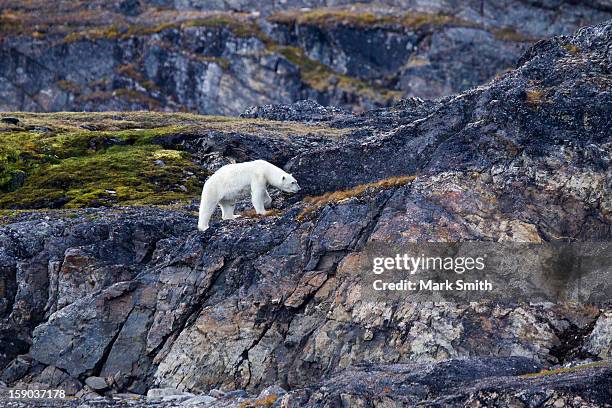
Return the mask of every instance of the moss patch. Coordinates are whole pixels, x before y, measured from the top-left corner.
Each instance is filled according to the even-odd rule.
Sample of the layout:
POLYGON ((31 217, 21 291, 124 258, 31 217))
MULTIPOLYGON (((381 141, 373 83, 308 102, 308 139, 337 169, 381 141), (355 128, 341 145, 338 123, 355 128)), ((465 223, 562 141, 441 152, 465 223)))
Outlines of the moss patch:
POLYGON ((11 143, 3 143, 0 148, 0 208, 9 209, 48 208, 69 208, 123 204, 157 204, 189 199, 196 196, 206 172, 196 165, 188 153, 174 150, 166 150, 157 145, 147 144, 147 140, 154 137, 155 132, 141 135, 142 139, 136 144, 133 135, 123 134, 111 135, 105 132, 71 133, 52 135, 33 134, 29 131, 11 134, 11 143), (17 172, 22 172, 24 176, 21 185, 12 184, 9 179, 17 172))
POLYGON ((58 163, 41 166, 38 171, 31 175, 22 187, 0 198, 0 208, 71 208, 95 206, 108 206, 118 204, 160 204, 195 197, 201 185, 197 175, 206 176, 190 159, 188 153, 162 149, 158 146, 114 146, 101 153, 78 157, 72 157, 62 160, 58 163), (155 160, 163 160, 164 166, 156 165, 155 160))

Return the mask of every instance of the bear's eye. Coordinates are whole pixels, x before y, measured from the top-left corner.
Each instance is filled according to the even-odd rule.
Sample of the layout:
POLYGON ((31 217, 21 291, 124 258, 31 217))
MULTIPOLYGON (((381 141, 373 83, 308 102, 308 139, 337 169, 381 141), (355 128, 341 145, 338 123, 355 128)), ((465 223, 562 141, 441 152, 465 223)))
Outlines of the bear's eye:
POLYGON ((294 184, 294 185, 298 183, 295 181, 293 181, 292 184, 294 184))

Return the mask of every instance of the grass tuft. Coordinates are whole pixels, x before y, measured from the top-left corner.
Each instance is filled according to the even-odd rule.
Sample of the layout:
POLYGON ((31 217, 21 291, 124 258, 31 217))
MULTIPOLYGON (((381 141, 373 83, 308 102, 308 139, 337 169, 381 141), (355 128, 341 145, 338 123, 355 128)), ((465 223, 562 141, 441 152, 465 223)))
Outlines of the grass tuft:
POLYGON ((246 408, 253 407, 257 408, 264 407, 269 407, 273 406, 278 399, 278 395, 272 394, 258 399, 252 399, 241 402, 238 406, 238 408, 246 408))
POLYGON ((526 95, 526 99, 525 100, 527 104, 532 106, 536 106, 542 103, 544 98, 544 91, 540 89, 533 88, 525 91, 526 95))
POLYGON ((303 200, 310 205, 304 208, 297 218, 299 221, 303 221, 308 215, 322 208, 331 203, 337 203, 354 197, 358 197, 370 192, 378 191, 405 185, 415 180, 417 176, 398 176, 370 183, 359 185, 350 189, 326 193, 319 196, 307 197, 303 200))
POLYGON ((579 47, 573 44, 567 44, 563 46, 564 49, 571 54, 578 54, 580 51, 579 47))
POLYGON ((522 378, 535 378, 565 373, 572 373, 591 368, 602 367, 608 366, 612 363, 609 361, 598 361, 577 366, 573 367, 567 367, 559 368, 551 370, 543 370, 539 372, 535 373, 526 374, 519 376, 522 378))
POLYGON ((469 22, 456 17, 444 14, 411 12, 399 15, 387 14, 376 14, 369 11, 364 11, 349 9, 319 8, 308 12, 292 11, 279 12, 267 17, 270 22, 289 25, 295 24, 325 28, 340 26, 345 26, 361 28, 402 28, 419 29, 424 27, 445 25, 464 26, 474 26, 469 22))
POLYGON ((535 42, 539 39, 521 33, 510 27, 503 27, 505 28, 496 29, 492 31, 493 34, 496 39, 504 41, 521 42, 528 42, 530 43, 535 42))

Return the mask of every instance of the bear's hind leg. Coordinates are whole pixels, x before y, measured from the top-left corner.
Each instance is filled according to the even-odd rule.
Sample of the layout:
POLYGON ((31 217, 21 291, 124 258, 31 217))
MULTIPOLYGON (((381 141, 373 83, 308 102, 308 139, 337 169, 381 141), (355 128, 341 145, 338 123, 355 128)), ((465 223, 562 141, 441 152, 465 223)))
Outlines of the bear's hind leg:
POLYGON ((229 219, 234 219, 239 217, 239 215, 234 215, 235 202, 224 200, 218 202, 222 212, 222 219, 226 220, 229 219))

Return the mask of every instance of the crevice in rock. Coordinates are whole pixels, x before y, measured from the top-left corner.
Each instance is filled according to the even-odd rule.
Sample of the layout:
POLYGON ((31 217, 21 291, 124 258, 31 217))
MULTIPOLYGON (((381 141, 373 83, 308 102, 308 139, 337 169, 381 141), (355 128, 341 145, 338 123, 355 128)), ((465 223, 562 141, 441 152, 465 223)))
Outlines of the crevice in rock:
MULTIPOLYGON (((100 359, 94 366, 91 370, 91 375, 99 376, 105 364, 109 357, 113 347, 115 343, 119 337, 122 331, 124 326, 129 319, 132 312, 133 312, 134 308, 132 308, 123 321, 120 325, 118 329, 113 337, 105 348, 103 353, 100 359)), ((80 379, 84 379, 90 375, 82 374, 80 379)))
POLYGON ((583 350, 582 347, 586 338, 592 333, 597 321, 596 317, 593 321, 581 328, 571 322, 570 325, 567 329, 556 333, 559 340, 559 343, 550 348, 550 355, 556 358, 559 364, 564 364, 573 361, 594 358, 595 356, 583 350))

